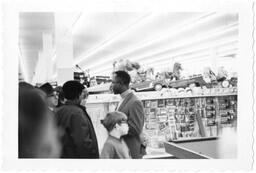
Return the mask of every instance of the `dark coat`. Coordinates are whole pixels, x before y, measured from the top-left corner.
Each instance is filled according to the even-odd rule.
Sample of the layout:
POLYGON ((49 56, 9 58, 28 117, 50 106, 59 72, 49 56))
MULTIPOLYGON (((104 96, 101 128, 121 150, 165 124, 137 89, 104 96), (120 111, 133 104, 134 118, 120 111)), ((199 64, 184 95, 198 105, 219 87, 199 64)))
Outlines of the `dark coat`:
POLYGON ((96 136, 91 119, 87 113, 85 107, 75 104, 71 102, 67 101, 67 103, 59 108, 56 112, 56 118, 57 124, 63 131, 63 135, 61 140, 62 144, 62 152, 61 157, 64 158, 99 158, 98 142, 96 136))
POLYGON ((131 153, 132 158, 142 158, 142 157, 145 153, 142 143, 140 139, 140 136, 142 132, 144 124, 144 112, 143 105, 140 99, 132 93, 131 93, 127 95, 127 96, 123 101, 121 105, 119 106, 118 111, 125 113, 127 115, 128 121, 129 130, 127 135, 124 136, 124 139, 131 153))

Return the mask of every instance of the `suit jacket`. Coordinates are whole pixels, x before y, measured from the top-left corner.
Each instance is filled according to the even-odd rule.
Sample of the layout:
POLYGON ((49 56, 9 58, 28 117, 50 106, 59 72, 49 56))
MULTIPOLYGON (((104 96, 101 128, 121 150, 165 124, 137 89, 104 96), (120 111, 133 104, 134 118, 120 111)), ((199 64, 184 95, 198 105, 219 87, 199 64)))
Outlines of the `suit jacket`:
POLYGON ((142 157, 145 153, 144 149, 142 145, 142 141, 140 139, 140 135, 142 132, 144 124, 144 112, 143 105, 140 99, 132 92, 126 96, 121 105, 119 106, 118 111, 125 113, 127 115, 128 121, 129 130, 127 135, 123 136, 124 139, 131 153, 132 158, 142 158, 142 157))
POLYGON ((62 152, 61 157, 64 158, 99 158, 98 142, 96 136, 91 119, 87 113, 85 107, 71 103, 72 102, 68 102, 59 108, 56 112, 56 118, 57 124, 63 131, 63 135, 61 140, 62 144, 62 152))

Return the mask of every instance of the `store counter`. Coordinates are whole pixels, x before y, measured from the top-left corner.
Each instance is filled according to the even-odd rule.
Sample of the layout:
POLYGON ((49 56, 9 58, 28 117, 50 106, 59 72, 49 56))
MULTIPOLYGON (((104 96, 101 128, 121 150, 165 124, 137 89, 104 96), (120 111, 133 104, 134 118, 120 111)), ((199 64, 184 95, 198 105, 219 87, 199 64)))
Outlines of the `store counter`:
POLYGON ((219 158, 218 153, 218 138, 216 137, 207 137, 203 138, 198 138, 190 139, 180 140, 169 142, 165 142, 164 144, 166 152, 170 154, 179 159, 209 159, 214 158, 212 159, 217 159, 219 158))
POLYGON ((175 157, 174 156, 170 154, 165 151, 165 148, 156 148, 158 149, 154 148, 148 147, 146 149, 147 154, 143 156, 143 159, 175 159, 175 157))

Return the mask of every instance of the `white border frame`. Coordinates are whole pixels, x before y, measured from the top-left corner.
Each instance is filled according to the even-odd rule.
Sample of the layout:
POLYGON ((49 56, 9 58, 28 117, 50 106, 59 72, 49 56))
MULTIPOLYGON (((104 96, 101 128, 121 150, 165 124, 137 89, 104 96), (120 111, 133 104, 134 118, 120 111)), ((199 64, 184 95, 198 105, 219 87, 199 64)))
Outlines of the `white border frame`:
POLYGON ((2 81, 4 98, 3 103, 3 148, 3 165, 5 169, 12 170, 22 169, 35 170, 114 170, 116 171, 127 170, 159 171, 170 170, 252 170, 252 158, 253 154, 252 150, 253 110, 252 83, 253 74, 252 65, 253 61, 252 42, 252 24, 252 2, 248 1, 228 0, 224 1, 216 0, 170 1, 162 0, 146 0, 138 1, 134 0, 114 1, 76 1, 74 0, 68 3, 59 0, 56 4, 51 1, 33 1, 27 0, 25 1, 8 1, 4 4, 3 13, 3 46, 4 80, 2 81), (238 143, 238 148, 237 159, 201 160, 114 160, 92 160, 64 159, 17 159, 18 148, 17 144, 18 122, 17 118, 18 113, 17 109, 18 101, 18 51, 18 34, 18 13, 22 11, 82 11, 84 10, 90 12, 113 11, 153 11, 157 12, 166 11, 180 12, 191 11, 226 11, 239 13, 239 48, 238 63, 241 67, 238 72, 238 143))

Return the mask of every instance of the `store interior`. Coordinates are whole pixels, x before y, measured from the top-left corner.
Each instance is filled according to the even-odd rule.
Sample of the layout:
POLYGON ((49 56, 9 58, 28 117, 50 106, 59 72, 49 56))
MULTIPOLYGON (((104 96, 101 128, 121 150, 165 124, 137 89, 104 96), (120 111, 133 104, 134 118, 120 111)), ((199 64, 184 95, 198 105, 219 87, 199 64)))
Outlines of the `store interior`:
POLYGON ((165 12, 161 13, 129 12, 109 12, 87 13, 83 12, 69 13, 24 12, 19 14, 19 25, 18 29, 19 37, 19 81, 25 81, 34 85, 39 86, 47 82, 51 83, 54 87, 63 85, 67 80, 78 80, 86 86, 89 95, 85 103, 88 112, 91 117, 101 149, 108 134, 100 122, 108 112, 114 110, 120 99, 120 95, 114 95, 110 90, 112 72, 118 70, 127 70, 132 79, 130 87, 143 102, 145 117, 144 132, 147 139, 147 154, 143 158, 166 158, 195 159, 208 158, 219 159, 236 157, 236 141, 235 134, 237 126, 237 64, 239 40, 239 18, 237 13, 209 12, 165 12))

